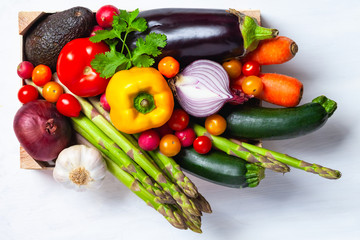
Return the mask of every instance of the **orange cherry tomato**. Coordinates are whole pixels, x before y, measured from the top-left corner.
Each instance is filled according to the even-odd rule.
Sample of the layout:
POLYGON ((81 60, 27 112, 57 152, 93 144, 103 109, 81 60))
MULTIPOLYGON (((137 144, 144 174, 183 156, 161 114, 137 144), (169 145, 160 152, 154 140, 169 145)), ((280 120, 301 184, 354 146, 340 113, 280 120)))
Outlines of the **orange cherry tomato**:
POLYGON ((52 74, 51 70, 48 66, 41 64, 39 65, 38 65, 33 69, 32 76, 32 81, 38 86, 43 86, 52 79, 52 74))
POLYGON ((172 134, 168 134, 161 138, 159 146, 160 152, 166 156, 171 157, 176 155, 180 152, 181 148, 181 144, 180 140, 174 135, 172 134))
POLYGON ((218 114, 214 114, 206 118, 205 123, 205 127, 207 131, 211 134, 216 136, 219 135, 220 135, 225 132, 227 125, 225 118, 218 114))
POLYGON ((174 77, 178 74, 180 67, 179 63, 177 60, 170 56, 168 56, 161 59, 158 65, 158 69, 161 74, 168 78, 170 78, 174 77))
POLYGON ((46 83, 43 88, 42 90, 42 94, 45 99, 46 100, 53 103, 57 102, 57 101, 61 94, 63 94, 63 89, 61 85, 56 82, 52 81, 46 83))
POLYGON ((244 79, 241 84, 241 89, 242 87, 243 92, 249 95, 254 95, 255 97, 259 96, 262 92, 263 88, 263 84, 261 78, 260 78, 256 76, 249 76, 244 79))
POLYGON ((228 61, 225 61, 222 65, 224 69, 225 69, 228 74, 230 79, 234 79, 238 78, 241 74, 242 70, 242 65, 240 61, 236 59, 232 59, 228 61))

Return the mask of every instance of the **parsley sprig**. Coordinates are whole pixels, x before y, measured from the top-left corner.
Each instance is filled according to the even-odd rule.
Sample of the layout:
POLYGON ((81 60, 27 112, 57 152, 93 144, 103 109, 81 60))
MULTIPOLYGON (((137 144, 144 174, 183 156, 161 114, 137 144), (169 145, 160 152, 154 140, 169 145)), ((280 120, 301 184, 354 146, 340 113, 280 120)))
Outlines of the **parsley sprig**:
POLYGON ((153 65, 155 61, 153 58, 161 54, 161 50, 158 48, 162 48, 166 46, 166 35, 151 32, 143 38, 138 38, 136 42, 136 48, 130 50, 126 42, 129 33, 134 32, 143 32, 148 28, 146 20, 143 18, 138 17, 139 9, 137 9, 129 13, 125 10, 120 10, 120 14, 113 17, 113 28, 109 30, 98 30, 94 36, 90 37, 90 41, 96 43, 101 41, 105 41, 109 45, 110 51, 96 55, 91 64, 94 69, 99 73, 101 77, 109 78, 118 71, 128 69, 133 66, 142 67, 149 67, 153 65), (121 46, 121 50, 118 51, 118 46, 120 42, 121 46))

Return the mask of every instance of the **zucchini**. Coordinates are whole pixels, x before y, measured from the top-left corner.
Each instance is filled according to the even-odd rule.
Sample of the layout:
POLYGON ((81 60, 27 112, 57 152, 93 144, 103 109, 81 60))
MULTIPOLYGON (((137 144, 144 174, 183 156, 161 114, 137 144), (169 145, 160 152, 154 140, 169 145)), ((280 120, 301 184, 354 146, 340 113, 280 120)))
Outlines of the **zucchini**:
POLYGON ((239 158, 214 149, 207 154, 199 154, 192 148, 183 148, 174 158, 181 168, 202 179, 221 185, 234 188, 256 187, 264 176, 264 168, 245 161, 239 158))
POLYGON ((287 139, 301 136, 312 132, 323 126, 329 117, 333 114, 337 107, 336 102, 324 96, 319 96, 313 100, 313 101, 300 106, 288 108, 267 108, 259 106, 240 105, 236 108, 234 107, 229 111, 222 114, 226 118, 227 126, 226 135, 239 138, 253 139, 274 140, 287 139))

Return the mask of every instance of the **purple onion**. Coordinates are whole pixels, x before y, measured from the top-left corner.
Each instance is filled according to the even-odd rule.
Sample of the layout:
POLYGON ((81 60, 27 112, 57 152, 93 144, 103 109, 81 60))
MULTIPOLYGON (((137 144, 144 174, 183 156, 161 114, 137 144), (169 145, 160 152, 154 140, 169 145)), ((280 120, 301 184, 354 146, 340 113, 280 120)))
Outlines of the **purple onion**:
POLYGON ((21 145, 32 158, 39 161, 48 161, 56 159, 58 155, 62 150, 70 145, 72 136, 72 128, 69 120, 58 112, 54 104, 51 103, 44 100, 34 100, 23 105, 17 112, 14 119, 13 126, 16 135, 21 145))
POLYGON ((173 79, 173 83, 178 101, 182 108, 189 114, 195 117, 207 117, 219 111, 226 102, 235 101, 240 104, 248 99, 234 96, 230 89, 230 84, 228 75, 224 68, 219 63, 209 60, 202 60, 204 59, 195 61, 186 67, 177 77, 173 79))

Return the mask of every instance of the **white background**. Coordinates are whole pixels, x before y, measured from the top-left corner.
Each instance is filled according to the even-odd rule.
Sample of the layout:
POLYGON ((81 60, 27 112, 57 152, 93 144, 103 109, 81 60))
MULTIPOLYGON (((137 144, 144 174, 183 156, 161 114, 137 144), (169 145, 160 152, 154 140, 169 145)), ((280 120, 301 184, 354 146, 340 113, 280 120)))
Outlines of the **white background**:
POLYGON ((148 1, 49 1, 0 1, 1 42, 0 53, 1 61, 0 114, 1 118, 0 187, 0 238, 21 240, 62 239, 143 239, 288 239, 359 239, 360 233, 359 141, 360 137, 359 76, 360 2, 356 0, 348 1, 266 1, 245 0, 241 1, 212 0, 148 1), (283 152, 304 160, 340 170, 343 175, 341 179, 334 181, 295 169, 285 175, 266 171, 266 177, 256 189, 232 189, 218 186, 190 176, 201 192, 212 205, 213 213, 203 215, 203 235, 175 229, 158 213, 149 207, 109 174, 104 185, 99 191, 80 193, 65 189, 54 181, 50 172, 19 169, 19 145, 12 129, 13 116, 19 107, 16 95, 21 81, 16 74, 16 68, 20 60, 20 39, 18 35, 17 11, 51 11, 62 10, 79 5, 95 10, 106 4, 113 4, 122 9, 144 9, 164 7, 186 7, 252 9, 261 9, 263 25, 277 28, 281 34, 294 39, 299 46, 299 52, 293 60, 280 66, 266 67, 264 71, 282 73, 296 77, 304 83, 303 104, 322 94, 338 101, 338 109, 323 128, 309 135, 289 140, 264 142, 264 147, 283 152))

